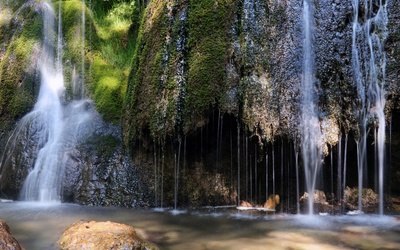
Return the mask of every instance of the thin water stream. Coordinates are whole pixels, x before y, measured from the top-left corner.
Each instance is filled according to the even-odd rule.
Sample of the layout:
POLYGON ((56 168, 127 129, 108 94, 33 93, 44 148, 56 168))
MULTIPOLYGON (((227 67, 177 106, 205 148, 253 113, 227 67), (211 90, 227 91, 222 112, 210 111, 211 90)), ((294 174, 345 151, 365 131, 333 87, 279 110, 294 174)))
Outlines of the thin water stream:
MULTIPOLYGON (((321 141, 322 136, 320 126, 318 106, 316 101, 317 97, 316 88, 317 82, 315 78, 315 65, 314 38, 314 28, 313 5, 311 1, 305 0, 303 3, 303 8, 302 12, 303 16, 303 34, 304 38, 303 43, 303 53, 301 87, 302 102, 301 105, 301 123, 302 143, 301 147, 307 190, 308 194, 313 194, 316 187, 317 175, 321 167, 322 160, 321 141)), ((308 199, 309 214, 314 213, 314 203, 313 199, 308 199)))
POLYGON ((147 240, 156 244, 163 249, 294 249, 400 249, 400 221, 396 217, 372 215, 316 216, 293 215, 238 211, 232 208, 207 208, 185 211, 173 214, 170 210, 139 210, 122 208, 86 207, 70 204, 51 204, 20 202, 0 203, 0 218, 7 221, 15 238, 27 249, 58 249, 57 242, 65 229, 70 225, 79 220, 113 221, 134 226, 139 234, 147 240))

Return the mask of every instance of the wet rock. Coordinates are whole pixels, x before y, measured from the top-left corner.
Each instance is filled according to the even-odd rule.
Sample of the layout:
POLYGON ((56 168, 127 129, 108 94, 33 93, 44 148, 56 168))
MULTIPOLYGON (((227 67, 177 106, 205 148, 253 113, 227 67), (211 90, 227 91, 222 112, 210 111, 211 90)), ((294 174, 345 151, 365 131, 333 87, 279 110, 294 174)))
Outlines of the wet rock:
POLYGON ((243 207, 253 207, 253 205, 246 201, 241 201, 240 206, 243 207))
POLYGON ((19 250, 23 249, 19 244, 17 240, 11 234, 9 226, 7 225, 5 221, 1 220, 0 221, 0 249, 15 250, 19 250))
POLYGON ((270 195, 268 199, 263 205, 264 208, 269 209, 275 209, 280 203, 280 196, 278 195, 270 195))
MULTIPOLYGON (((363 209, 367 209, 368 210, 371 208, 376 208, 379 203, 379 198, 377 194, 371 189, 365 187, 362 191, 362 205, 363 209)), ((358 208, 358 201, 359 195, 358 188, 352 188, 346 187, 344 194, 344 201, 347 207, 351 210, 359 209, 358 208)))
MULTIPOLYGON (((326 196, 324 192, 320 190, 315 190, 314 193, 313 197, 314 199, 314 203, 318 204, 327 205, 328 205, 328 202, 326 200, 326 196)), ((304 202, 308 200, 309 196, 309 195, 306 191, 303 196, 300 199, 300 201, 304 202)))
POLYGON ((133 249, 158 249, 157 247, 145 241, 141 238, 137 234, 133 227, 123 224, 116 223, 108 221, 107 222, 87 221, 79 221, 74 224, 65 231, 61 237, 59 243, 60 249, 65 250, 85 249, 89 250, 106 249, 124 250, 133 249))

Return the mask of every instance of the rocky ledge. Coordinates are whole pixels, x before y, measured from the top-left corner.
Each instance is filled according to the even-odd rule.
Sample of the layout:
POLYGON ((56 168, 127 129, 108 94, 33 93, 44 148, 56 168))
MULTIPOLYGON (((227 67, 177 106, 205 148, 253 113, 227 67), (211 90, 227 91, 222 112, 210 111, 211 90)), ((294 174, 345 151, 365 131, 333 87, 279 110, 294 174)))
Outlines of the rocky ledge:
POLYGON ((104 249, 127 250, 133 249, 154 250, 158 249, 157 247, 139 237, 133 227, 123 224, 116 223, 108 221, 107 222, 87 221, 80 221, 67 228, 61 237, 59 243, 60 249, 65 250, 71 250, 82 249, 91 250, 104 249))

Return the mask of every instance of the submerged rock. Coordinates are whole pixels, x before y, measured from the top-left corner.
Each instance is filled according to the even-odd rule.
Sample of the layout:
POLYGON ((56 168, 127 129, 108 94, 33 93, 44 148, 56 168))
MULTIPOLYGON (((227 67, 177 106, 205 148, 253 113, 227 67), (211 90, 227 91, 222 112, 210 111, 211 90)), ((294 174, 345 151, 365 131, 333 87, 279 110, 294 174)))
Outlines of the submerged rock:
POLYGON ((19 250, 23 249, 19 244, 17 240, 11 234, 9 226, 7 225, 5 221, 1 220, 0 221, 0 249, 15 250, 19 250))
POLYGON ((108 222, 86 221, 78 221, 66 230, 60 238, 59 245, 62 250, 77 249, 117 249, 123 250, 134 249, 159 249, 155 246, 146 242, 138 236, 133 227, 123 224, 106 221, 108 222))

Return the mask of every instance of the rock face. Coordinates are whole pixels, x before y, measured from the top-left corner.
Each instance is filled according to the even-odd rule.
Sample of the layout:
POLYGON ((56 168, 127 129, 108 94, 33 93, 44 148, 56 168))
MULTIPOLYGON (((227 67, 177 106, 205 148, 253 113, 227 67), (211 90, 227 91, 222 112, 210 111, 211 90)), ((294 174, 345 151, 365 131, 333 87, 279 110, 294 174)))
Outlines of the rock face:
POLYGON ((146 242, 138 236, 133 227, 123 224, 111 222, 79 221, 67 229, 64 232, 59 241, 59 245, 62 250, 67 250, 84 249, 88 250, 107 249, 123 250, 140 249, 146 250, 155 249, 153 250, 159 249, 155 246, 146 242))
MULTIPOLYGON (((144 13, 138 41, 140 45, 133 59, 134 63, 128 85, 127 99, 123 125, 124 141, 136 159, 155 156, 154 161, 155 175, 161 175, 163 152, 170 152, 164 157, 170 161, 168 172, 172 172, 179 152, 190 151, 192 162, 187 163, 181 158, 181 164, 191 164, 191 168, 199 162, 203 163, 207 157, 214 166, 205 170, 215 175, 229 176, 233 166, 238 166, 234 173, 235 178, 241 172, 242 179, 248 168, 250 155, 270 154, 269 163, 273 152, 284 156, 292 149, 283 147, 278 150, 279 144, 299 144, 301 137, 301 90, 303 29, 302 16, 302 0, 276 1, 245 0, 213 1, 182 0, 164 2, 155 0, 150 2, 144 13), (249 145, 251 152, 247 153, 244 145, 249 145), (188 147, 183 150, 184 140, 188 147)), ((351 1, 323 0, 312 1, 314 18, 313 43, 315 54, 315 102, 318 107, 318 118, 322 135, 319 144, 326 155, 343 140, 345 134, 349 134, 352 141, 360 136, 360 110, 371 108, 362 106, 360 99, 372 97, 358 95, 357 78, 353 65, 355 59, 352 53, 353 23, 353 8, 351 1)), ((367 31, 386 39, 387 72, 384 84, 387 98, 385 113, 388 126, 390 116, 398 110, 399 89, 398 84, 399 41, 398 20, 399 4, 395 1, 388 2, 384 9, 388 14, 387 30, 372 29, 367 31)), ((368 71, 369 54, 366 37, 358 29, 354 47, 362 52, 359 59, 364 70, 368 71)), ((359 1, 359 23, 363 26, 368 15, 374 16, 379 7, 375 2, 373 13, 365 13, 364 3, 359 1)), ((252 188, 242 180, 231 178, 224 184, 231 187, 248 185, 247 192, 252 188)), ((370 113, 368 128, 376 127, 374 114, 370 113)), ((277 165, 294 165, 282 158, 277 165)), ((369 81, 363 71, 363 83, 368 89, 369 81)), ((161 178, 155 181, 155 190, 160 190, 156 183, 161 183, 161 178)), ((353 150, 349 162, 358 154, 353 150)), ((279 176, 287 175, 285 170, 281 169, 279 176)), ((277 181, 293 183, 294 179, 277 181)), ((171 197, 173 191, 163 191, 171 197)), ((257 160, 262 165, 266 165, 265 161, 257 160)), ((341 182, 334 177, 333 183, 341 182)), ((262 169, 259 176, 264 176, 262 169)))
POLYGON ((5 221, 1 220, 0 221, 0 249, 13 250, 21 250, 23 249, 19 244, 17 240, 13 237, 8 226, 5 221))
POLYGON ((64 159, 64 163, 66 167, 65 174, 63 181, 63 200, 84 205, 105 206, 142 207, 147 207, 151 205, 152 200, 149 196, 148 187, 142 183, 146 180, 147 170, 136 166, 124 153, 120 136, 120 129, 116 126, 111 125, 102 121, 98 114, 95 114, 90 122, 92 127, 83 135, 85 136, 75 147, 70 148, 64 159))
MULTIPOLYGON (((151 1, 145 12, 139 41, 142 46, 134 57, 134 65, 128 85, 126 112, 123 121, 125 140, 131 147, 141 140, 146 140, 148 135, 155 141, 164 139, 168 135, 176 137, 191 133, 208 123, 212 112, 234 115, 239 123, 254 134, 259 133, 266 141, 275 140, 277 136, 288 136, 295 139, 299 136, 300 102, 302 65, 302 1, 291 0, 285 1, 265 1, 253 0, 237 1, 231 0, 216 4, 211 2, 183 1, 151 1)), ((350 1, 325 0, 315 3, 314 10, 315 26, 313 44, 315 51, 316 85, 317 101, 320 111, 321 126, 330 128, 323 131, 324 143, 336 144, 339 132, 358 131, 357 114, 360 108, 356 102, 357 92, 352 64, 352 5, 350 1)), ((391 2, 387 6, 388 20, 387 41, 387 84, 388 108, 386 112, 387 118, 397 105, 395 101, 399 98, 397 62, 400 56, 396 47, 400 40, 396 19, 399 4, 391 2)), ((356 46, 362 48, 366 46, 366 40, 357 38, 356 46)), ((360 1, 360 16, 365 15, 363 5, 360 1)), ((368 53, 362 55, 361 61, 368 60, 368 53)))

